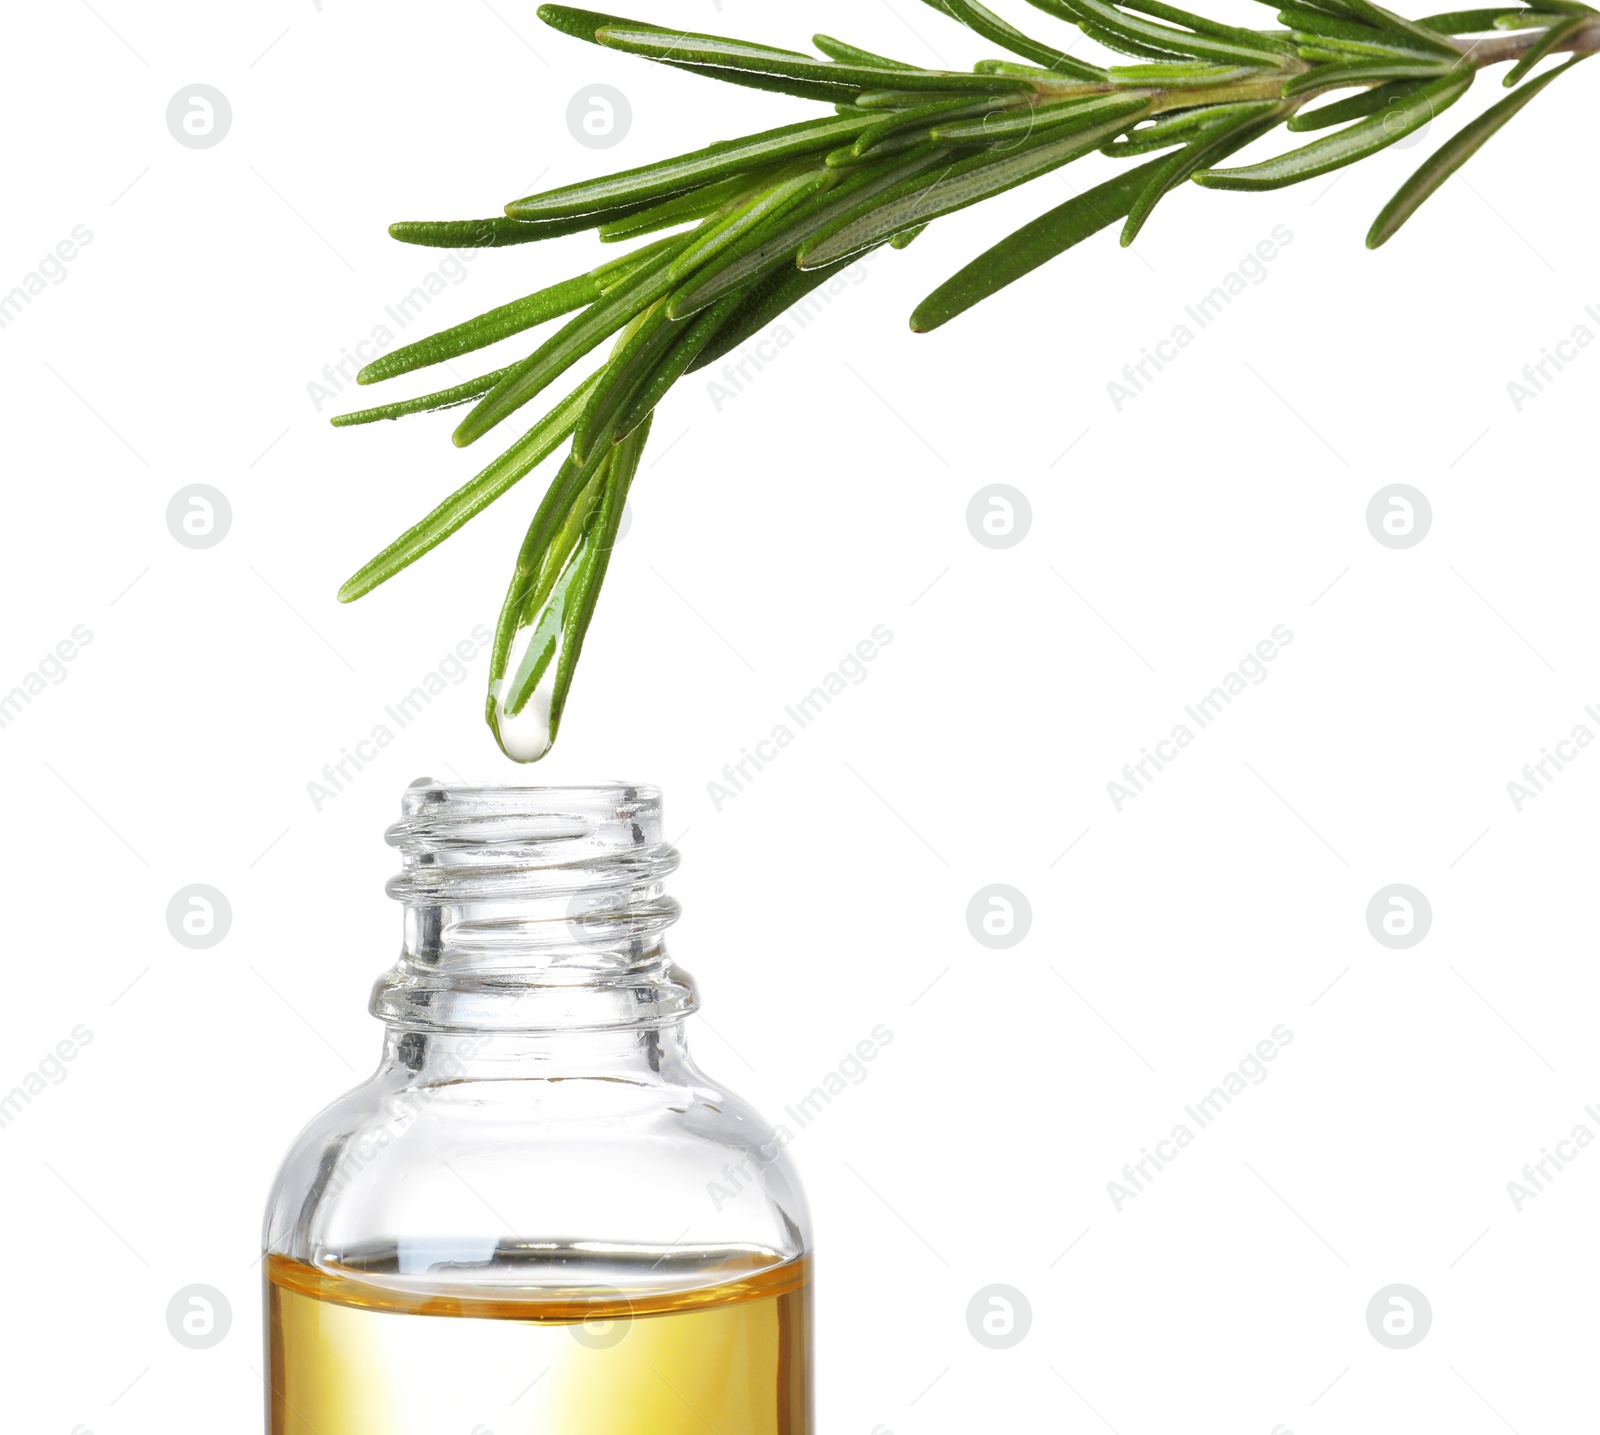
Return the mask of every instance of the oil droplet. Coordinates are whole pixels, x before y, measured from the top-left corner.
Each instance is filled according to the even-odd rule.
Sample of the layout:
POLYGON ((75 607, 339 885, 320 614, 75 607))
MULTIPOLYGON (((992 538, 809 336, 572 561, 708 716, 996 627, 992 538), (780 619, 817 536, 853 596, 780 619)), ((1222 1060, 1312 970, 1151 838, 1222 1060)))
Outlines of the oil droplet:
POLYGON ((510 681, 503 678, 497 688, 492 727, 502 750, 514 761, 525 763, 535 762, 545 756, 553 744, 550 723, 556 665, 553 660, 544 677, 518 714, 509 714, 505 711, 503 694, 510 681))
POLYGON ((491 726, 502 749, 514 762, 532 763, 546 755, 554 743, 552 708, 564 641, 564 624, 570 587, 580 568, 580 559, 587 545, 580 542, 536 620, 519 629, 512 642, 504 671, 493 687, 494 701, 491 726))

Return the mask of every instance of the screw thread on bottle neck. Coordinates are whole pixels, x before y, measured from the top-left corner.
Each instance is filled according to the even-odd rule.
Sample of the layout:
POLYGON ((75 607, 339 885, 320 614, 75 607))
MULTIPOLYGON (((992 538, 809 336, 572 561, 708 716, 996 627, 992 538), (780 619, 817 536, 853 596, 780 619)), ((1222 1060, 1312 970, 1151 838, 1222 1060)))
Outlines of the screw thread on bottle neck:
POLYGON ((656 788, 620 784, 590 787, 466 787, 419 780, 404 795, 401 820, 389 829, 386 839, 402 853, 402 870, 386 888, 406 908, 401 958, 374 988, 371 1011, 391 1026, 411 1030, 541 1031, 659 1026, 680 1020, 696 1007, 692 979, 672 965, 663 936, 680 911, 663 886, 680 859, 662 835, 662 803, 656 788))

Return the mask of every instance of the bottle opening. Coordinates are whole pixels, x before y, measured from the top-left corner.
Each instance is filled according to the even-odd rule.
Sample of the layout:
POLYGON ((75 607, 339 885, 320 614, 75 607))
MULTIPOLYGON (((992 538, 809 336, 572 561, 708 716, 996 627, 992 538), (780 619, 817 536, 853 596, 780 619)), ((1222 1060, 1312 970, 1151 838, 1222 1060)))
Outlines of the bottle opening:
POLYGON ((661 793, 652 786, 617 782, 590 786, 469 786, 420 779, 403 794, 401 819, 385 835, 401 853, 402 870, 386 888, 406 909, 402 956, 375 988, 372 1011, 391 1025, 422 1030, 648 1027, 679 1019, 695 1008, 692 980, 670 963, 663 936, 680 911, 664 887, 680 856, 664 838, 661 793))

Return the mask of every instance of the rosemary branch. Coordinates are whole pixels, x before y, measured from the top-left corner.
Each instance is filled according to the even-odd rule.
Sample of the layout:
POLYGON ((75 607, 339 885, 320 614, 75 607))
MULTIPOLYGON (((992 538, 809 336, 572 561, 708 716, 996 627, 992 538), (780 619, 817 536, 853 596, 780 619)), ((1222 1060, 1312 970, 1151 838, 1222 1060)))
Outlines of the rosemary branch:
POLYGON ((814 55, 549 4, 539 17, 564 34, 695 74, 833 105, 833 113, 617 174, 514 200, 492 219, 393 224, 390 234, 404 242, 445 247, 503 247, 593 229, 603 242, 647 241, 632 252, 378 359, 357 376, 364 385, 452 359, 571 314, 559 330, 519 360, 434 393, 337 417, 346 426, 472 403, 453 438, 465 447, 497 427, 608 340, 608 357, 500 456, 349 579, 339 597, 350 602, 395 576, 494 502, 564 443, 570 448, 525 537, 497 627, 486 716, 504 752, 520 761, 538 759, 554 741, 655 408, 682 376, 737 347, 845 265, 884 244, 903 249, 931 222, 1096 152, 1122 163, 1110 178, 1014 231, 943 284, 914 310, 913 330, 934 330, 1100 230, 1122 220, 1121 243, 1129 245, 1165 197, 1189 180, 1211 189, 1281 188, 1359 161, 1416 132, 1462 97, 1483 69, 1507 63, 1507 95, 1447 140, 1401 187, 1369 229, 1368 247, 1385 244, 1427 198, 1550 83, 1600 48, 1600 12, 1575 0, 1449 12, 1413 22, 1369 0, 1266 0, 1283 29, 1230 27, 1159 0, 1029 0, 1037 8, 1133 63, 1091 64, 1018 29, 976 0, 923 0, 1018 59, 981 61, 971 72, 925 69, 819 34, 814 55), (1292 133, 1331 131, 1283 154, 1239 167, 1222 167, 1232 156, 1280 126, 1292 133), (1551 55, 1566 62, 1527 77, 1551 55))

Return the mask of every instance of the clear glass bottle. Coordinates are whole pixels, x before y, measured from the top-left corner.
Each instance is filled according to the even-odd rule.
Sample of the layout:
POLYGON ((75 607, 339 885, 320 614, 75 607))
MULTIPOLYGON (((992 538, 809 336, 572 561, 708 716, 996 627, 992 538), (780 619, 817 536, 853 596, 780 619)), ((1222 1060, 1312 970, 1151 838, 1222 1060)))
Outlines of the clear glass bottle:
POLYGON ((684 1027, 697 1002, 691 979, 670 961, 662 936, 679 911, 662 886, 679 857, 663 839, 660 794, 650 787, 466 788, 419 782, 405 794, 402 820, 387 833, 404 862, 388 891, 405 905, 404 950, 375 988, 370 1008, 388 1027, 378 1072, 314 1119, 287 1156, 269 1203, 265 1227, 269 1435, 768 1435, 811 1435, 809 1292, 811 1253, 808 1213, 780 1136, 746 1104, 694 1067, 684 1027))

